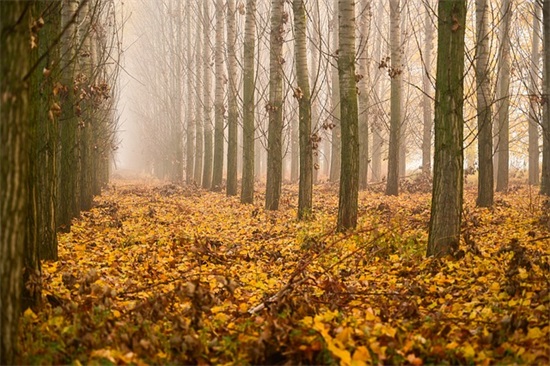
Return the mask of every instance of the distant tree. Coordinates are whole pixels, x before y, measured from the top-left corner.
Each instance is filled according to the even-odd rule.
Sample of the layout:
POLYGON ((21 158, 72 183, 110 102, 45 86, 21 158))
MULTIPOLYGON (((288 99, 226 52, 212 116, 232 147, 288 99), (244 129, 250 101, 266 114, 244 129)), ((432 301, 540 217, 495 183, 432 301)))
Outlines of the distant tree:
POLYGON ((499 64, 497 82, 497 120, 496 165, 497 169, 496 176, 496 190, 500 192, 508 190, 509 174, 509 116, 510 94, 510 76, 511 72, 510 57, 510 37, 511 15, 512 11, 511 4, 511 0, 503 0, 500 13, 501 20, 499 29, 500 43, 498 54, 499 64))
POLYGON ((223 179, 224 153, 224 146, 225 142, 224 127, 225 104, 224 99, 224 86, 226 82, 226 78, 223 65, 224 61, 223 40, 223 36, 225 29, 225 22, 224 18, 225 12, 225 7, 224 0, 217 0, 215 10, 216 14, 215 47, 215 121, 214 162, 212 184, 212 190, 219 191, 222 189, 223 179))
POLYGON ((16 349, 18 321, 20 312, 20 302, 23 285, 22 278, 25 242, 27 209, 29 202, 28 182, 29 174, 28 135, 29 127, 29 88, 22 80, 30 68, 29 51, 29 26, 30 22, 28 7, 30 3, 26 1, 10 1, 0 4, 0 23, 2 27, 2 35, 0 39, 0 47, 2 54, 0 61, 1 74, 0 93, 0 108, 2 112, 0 122, 0 156, 1 160, 0 191, 0 219, 2 230, 0 238, 0 317, 1 321, 0 332, 0 365, 14 365, 16 349))
POLYGON ((464 37, 466 25, 466 0, 440 0, 438 8, 438 39, 435 107, 435 143, 434 176, 427 256, 441 257, 451 253, 458 249, 461 223, 463 198, 463 128, 464 124, 463 109, 464 96, 463 91, 464 67, 464 37))
POLYGON ((265 208, 268 210, 277 210, 279 206, 282 178, 282 141, 283 119, 283 87, 282 83, 283 71, 282 67, 283 59, 282 49, 284 38, 284 25, 288 16, 284 10, 285 0, 272 0, 271 17, 270 44, 270 66, 269 89, 269 101, 267 105, 269 116, 268 141, 267 171, 266 186, 265 208))
POLYGON ((433 36, 434 31, 432 11, 432 3, 427 1, 423 4, 425 5, 424 26, 424 40, 423 63, 422 86, 424 94, 423 99, 423 124, 422 147, 422 172, 425 174, 431 174, 431 164, 432 156, 431 152, 433 124, 432 101, 432 85, 430 81, 430 73, 432 62, 433 36))
POLYGON ((543 37, 544 41, 543 48, 544 52, 543 61, 544 74, 543 81, 543 96, 544 104, 542 130, 543 130, 543 158, 541 182, 541 193, 547 196, 550 196, 550 101, 550 20, 550 0, 543 0, 543 37))
POLYGON ((203 57, 202 61, 203 65, 203 117, 204 123, 203 127, 204 135, 204 159, 203 166, 202 187, 206 189, 210 189, 212 184, 213 147, 212 130, 211 110, 212 106, 211 95, 211 79, 212 75, 211 64, 211 40, 210 1, 203 1, 203 12, 202 16, 204 40, 203 57))
POLYGON ((313 162, 312 140, 311 133, 311 96, 309 82, 309 76, 307 60, 307 41, 306 32, 307 26, 305 6, 303 0, 293 0, 294 24, 295 46, 295 56, 297 83, 294 94, 299 104, 299 124, 300 166, 298 205, 298 219, 302 219, 306 218, 311 214, 312 206, 313 162))
POLYGON ((491 87, 489 58, 490 54, 489 43, 488 17, 490 9, 487 0, 476 0, 476 73, 477 91, 478 147, 478 159, 479 169, 478 188, 477 205, 481 207, 491 207, 493 203, 494 189, 493 160, 492 134, 491 87))
POLYGON ((339 74, 336 60, 339 53, 339 29, 338 8, 339 0, 333 0, 333 7, 332 32, 332 46, 331 51, 334 58, 332 71, 331 90, 332 114, 331 144, 330 171, 329 180, 333 182, 338 181, 341 167, 341 114, 340 97, 339 74))
MULTIPOLYGON (((382 93, 381 79, 382 75, 382 69, 380 66, 382 63, 382 43, 383 37, 380 35, 374 39, 374 56, 375 62, 371 70, 374 85, 372 97, 373 101, 373 109, 371 126, 372 136, 371 174, 373 182, 378 182, 382 180, 382 150, 384 143, 383 130, 385 122, 384 123, 383 116, 385 113, 381 107, 382 93)), ((384 2, 375 2, 377 6, 376 15, 374 18, 380 25, 384 18, 384 2)), ((378 25, 379 29, 382 26, 378 25)))
POLYGON ((255 61, 256 23, 256 0, 247 0, 246 7, 246 13, 243 58, 243 156, 242 179, 241 203, 253 203, 254 197, 254 146, 255 124, 255 100, 254 96, 255 90, 255 69, 254 65, 255 61))
POLYGON ((539 94, 538 83, 540 79, 539 73, 540 71, 540 51, 542 7, 538 0, 533 3, 533 26, 532 41, 529 78, 529 115, 528 113, 529 123, 528 133, 529 139, 529 162, 528 166, 529 172, 529 184, 536 185, 540 182, 539 177, 540 173, 539 164, 539 124, 540 122, 538 116, 540 102, 537 96, 539 94))
POLYGON ((237 100, 239 93, 237 81, 237 58, 235 49, 237 40, 236 17, 237 12, 235 4, 235 0, 228 0, 227 19, 227 62, 228 84, 228 141, 227 164, 227 177, 226 192, 228 196, 233 196, 238 194, 238 174, 237 170, 238 154, 238 107, 237 100))
POLYGON ((340 95, 342 140, 341 153, 341 164, 339 202, 337 229, 341 231, 355 228, 357 220, 359 177, 359 152, 358 129, 358 111, 355 66, 355 0, 339 0, 338 8, 339 22, 339 47, 338 62, 340 95))
POLYGON ((359 10, 359 28, 358 30, 360 35, 358 43, 359 50, 359 76, 358 87, 359 93, 358 97, 359 111, 359 148, 360 152, 359 165, 359 185, 360 189, 366 189, 368 184, 369 148, 369 118, 370 108, 369 103, 370 101, 368 93, 370 92, 369 88, 371 87, 369 67, 369 56, 367 51, 370 28, 371 14, 371 0, 361 0, 359 10))
POLYGON ((203 64, 203 38, 204 32, 203 30, 205 21, 203 15, 201 3, 197 3, 197 10, 195 40, 195 78, 196 82, 195 93, 195 146, 194 177, 194 181, 198 186, 202 186, 203 169, 204 161, 204 127, 203 115, 204 109, 203 102, 204 104, 203 94, 200 87, 204 81, 204 77, 203 68, 207 68, 203 64))
POLYGON ((391 107, 390 130, 388 157, 388 177, 386 187, 386 195, 398 195, 399 185, 399 167, 401 131, 401 125, 403 120, 402 111, 402 74, 403 70, 402 57, 400 18, 401 9, 400 8, 400 0, 390 0, 390 32, 391 54, 391 66, 388 72, 391 79, 391 107))
POLYGON ((196 65, 192 62, 193 52, 193 44, 192 46, 193 35, 191 29, 192 20, 191 16, 192 10, 192 2, 185 2, 185 43, 184 47, 185 51, 185 58, 186 62, 185 69, 187 70, 186 85, 187 94, 185 107, 186 117, 186 183, 191 185, 194 181, 195 145, 196 117, 193 112, 193 102, 192 91, 194 87, 196 78, 196 73, 195 69, 200 65, 196 65))

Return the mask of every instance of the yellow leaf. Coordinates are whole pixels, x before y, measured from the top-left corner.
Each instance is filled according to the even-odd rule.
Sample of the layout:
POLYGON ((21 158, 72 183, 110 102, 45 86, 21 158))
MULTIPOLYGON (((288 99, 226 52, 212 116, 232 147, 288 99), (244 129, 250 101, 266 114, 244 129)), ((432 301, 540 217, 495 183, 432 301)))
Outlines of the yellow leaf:
POLYGON ((448 343, 445 348, 451 350, 456 349, 458 347, 458 343, 454 341, 453 341, 449 343, 448 343))
POLYGON ((345 327, 341 332, 336 335, 336 339, 343 343, 343 344, 347 344, 350 338, 350 337, 353 333, 353 329, 348 327, 345 327))
POLYGON ((407 360, 411 365, 418 366, 422 365, 423 363, 422 359, 417 357, 412 353, 408 355, 407 356, 407 360))
POLYGON ((493 292, 498 293, 500 290, 500 286, 498 282, 495 282, 491 284, 490 289, 493 292))
POLYGON ((543 334, 538 326, 533 328, 529 328, 528 331, 527 338, 530 339, 536 339, 544 337, 543 336, 543 334))
POLYGON ((361 346, 357 347, 353 354, 352 360, 352 364, 360 365, 359 361, 365 363, 371 361, 371 357, 370 353, 366 347, 364 346, 361 346), (357 362, 359 363, 354 363, 357 362))
POLYGON ((375 321, 377 319, 373 312, 372 308, 368 308, 365 315, 366 315, 366 320, 369 321, 375 321))
POLYGON ((27 308, 24 312, 24 317, 34 322, 35 322, 38 320, 38 316, 33 312, 31 308, 27 308))
POLYGON ((119 311, 115 309, 113 310, 112 311, 112 312, 115 317, 116 318, 120 318, 121 314, 120 311, 119 311))
POLYGON ((472 358, 474 357, 476 353, 473 347, 468 343, 464 343, 466 344, 462 347, 462 351, 465 358, 472 358))

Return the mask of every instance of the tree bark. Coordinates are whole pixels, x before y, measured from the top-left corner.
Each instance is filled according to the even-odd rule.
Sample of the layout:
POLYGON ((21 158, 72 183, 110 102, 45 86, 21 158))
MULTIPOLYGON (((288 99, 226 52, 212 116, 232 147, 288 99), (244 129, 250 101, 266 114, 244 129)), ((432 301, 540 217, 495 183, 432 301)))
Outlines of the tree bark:
POLYGON ((307 60, 307 36, 306 32, 307 26, 305 6, 303 0, 293 0, 295 39, 295 55, 297 82, 298 86, 295 90, 294 95, 297 99, 299 104, 299 123, 300 167, 298 205, 298 220, 307 219, 311 215, 312 207, 313 162, 313 157, 311 131, 311 96, 309 82, 309 74, 307 60))
POLYGON ((529 172, 529 184, 536 185, 540 182, 539 177, 540 173, 539 164, 539 111, 539 101, 538 97, 539 91, 537 86, 539 78, 540 56, 541 22, 541 7, 538 1, 533 3, 533 21, 532 48, 530 64, 529 83, 529 126, 528 131, 529 141, 528 145, 529 157, 529 162, 528 166, 529 172))
POLYGON ((464 38, 464 30, 466 26, 466 0, 440 0, 438 11, 438 45, 435 108, 435 139, 434 180, 427 252, 427 256, 441 257, 456 251, 459 244, 463 197, 463 127, 464 123, 463 112, 464 38))
POLYGON ((334 0, 332 28, 333 26, 332 39, 333 39, 332 54, 334 57, 334 66, 332 69, 332 91, 331 95, 332 109, 332 120, 331 141, 331 150, 330 173, 329 180, 332 182, 336 182, 339 178, 341 167, 341 112, 340 99, 339 72, 336 63, 339 51, 339 29, 338 8, 339 0, 334 0))
POLYGON ((216 24, 215 65, 215 76, 216 80, 215 91, 215 123, 214 162, 212 184, 212 190, 219 191, 222 189, 223 179, 224 157, 224 146, 225 142, 224 129, 224 116, 225 112, 224 95, 224 86, 226 79, 223 64, 224 54, 223 50, 224 18, 225 13, 224 8, 224 0, 217 0, 216 5, 216 24))
POLYGON ((431 69, 432 61, 433 35, 434 30, 431 12, 431 4, 427 2, 425 5, 425 16, 424 23, 425 36, 423 58, 424 63, 422 83, 424 95, 423 98, 423 124, 422 147, 422 172, 427 175, 431 175, 431 162, 432 158, 431 149, 433 124, 432 101, 432 86, 429 77, 431 69))
POLYGON ((370 81, 368 55, 367 49, 370 29, 371 13, 371 0, 361 0, 360 5, 359 32, 361 41, 359 45, 359 80, 358 85, 359 93, 358 97, 359 115, 359 189, 366 189, 368 184, 369 148, 369 117, 370 112, 369 105, 369 91, 370 81))
POLYGON ((283 110, 282 63, 284 62, 282 50, 285 32, 284 27, 286 14, 284 10, 284 0, 272 0, 270 42, 270 70, 269 93, 269 102, 267 107, 269 114, 267 168, 265 208, 268 210, 277 210, 279 206, 282 178, 282 148, 283 110))
POLYGON ((20 310, 20 302, 22 287, 22 276, 26 227, 26 212, 29 194, 27 187, 27 181, 29 177, 28 143, 29 103, 29 88, 22 80, 30 65, 29 58, 28 31, 29 21, 28 2, 20 1, 3 2, 0 7, 0 24, 2 24, 2 36, 0 40, 0 47, 2 54, 0 60, 2 80, 0 84, 0 107, 2 114, 0 125, 0 158, 1 162, 0 191, 0 207, 2 234, 0 238, 0 282, 1 286, 0 297, 0 364, 5 365, 14 364, 15 358, 17 329, 20 310))
POLYGON ((195 107, 195 133, 196 131, 195 142, 194 181, 197 186, 202 186, 203 165, 204 155, 204 141, 203 128, 204 124, 203 117, 203 103, 204 101, 200 86, 204 82, 203 65, 203 52, 202 47, 204 42, 202 36, 204 32, 203 27, 202 4, 197 3, 197 20, 195 55, 195 74, 196 84, 195 107))
POLYGON ((255 35, 256 29, 256 0, 247 0, 246 9, 245 32, 243 50, 243 156, 242 179, 241 203, 253 203, 254 197, 254 169, 255 165, 254 156, 255 116, 255 100, 254 96, 255 90, 255 45, 256 39, 255 35))
POLYGON ((510 33, 511 11, 511 0, 503 0, 500 13, 501 19, 499 33, 500 37, 499 62, 499 69, 497 87, 497 117, 498 125, 496 153, 498 157, 497 162, 496 190, 500 192, 508 190, 509 174, 509 131, 510 75, 511 71, 510 66, 510 33))
POLYGON ((186 86, 188 94, 186 100, 186 181, 187 184, 191 184, 195 181, 193 180, 194 172, 195 146, 196 116, 193 115, 193 105, 192 90, 195 86, 195 80, 198 80, 195 73, 194 67, 198 67, 200 65, 193 65, 191 60, 193 47, 191 42, 193 35, 191 32, 191 18, 192 6, 191 2, 186 2, 185 11, 186 35, 184 48, 186 49, 186 63, 185 67, 187 71, 187 78, 186 86))
POLYGON ((228 0, 227 29, 227 55, 228 59, 227 63, 228 81, 228 141, 227 164, 227 177, 226 192, 227 196, 233 196, 238 194, 238 176, 237 172, 238 150, 238 106, 237 99, 239 92, 236 78, 237 74, 237 60, 235 48, 237 39, 236 18, 236 11, 235 0, 228 0))
POLYGON ((388 155, 388 177, 386 187, 386 195, 398 195, 399 187, 399 171, 400 149, 401 129, 402 119, 402 70, 403 72, 402 58, 400 20, 400 0, 390 0, 390 32, 391 54, 391 66, 389 70, 389 75, 391 79, 391 104, 390 131, 388 155))
POLYGON ((339 0, 338 12, 339 16, 339 40, 340 48, 338 60, 340 94, 342 143, 341 150, 341 163, 338 221, 337 226, 338 231, 343 231, 355 228, 357 221, 359 173, 359 149, 358 126, 358 112, 355 67, 355 0, 339 0))
POLYGON ((494 180, 493 165, 492 128, 491 93, 489 67, 489 62, 490 52, 488 24, 489 6, 486 0, 476 0, 476 66, 477 100, 478 140, 478 159, 479 169, 478 188, 477 205, 481 207, 491 207, 493 204, 493 196, 494 180))
POLYGON ((204 126, 204 159, 203 168, 202 187, 205 189, 210 189, 212 184, 213 146, 212 135, 212 128, 211 111, 212 107, 211 94, 211 62, 210 35, 211 31, 210 16, 210 10, 209 1, 203 1, 203 30, 204 34, 203 65, 203 71, 204 75, 203 80, 203 86, 204 126))
POLYGON ((543 83, 543 96, 544 104, 542 129, 543 133, 543 157, 541 181, 541 194, 548 196, 550 196, 550 0, 543 0, 543 27, 544 51, 543 66, 544 70, 543 83))

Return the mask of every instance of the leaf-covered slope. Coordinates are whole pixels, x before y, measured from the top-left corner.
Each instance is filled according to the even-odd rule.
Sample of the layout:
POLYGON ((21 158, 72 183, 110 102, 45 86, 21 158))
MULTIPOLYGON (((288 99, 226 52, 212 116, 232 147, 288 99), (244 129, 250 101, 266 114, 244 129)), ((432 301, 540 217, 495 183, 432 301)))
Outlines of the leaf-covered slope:
POLYGON ((315 193, 315 218, 308 222, 296 222, 296 186, 284 187, 281 211, 268 213, 259 206, 238 204, 238 200, 221 194, 170 185, 144 185, 119 182, 97 199, 95 207, 76 221, 70 233, 60 235, 60 262, 44 264, 44 307, 38 311, 27 310, 22 318, 21 363, 214 364, 337 363, 359 365, 373 363, 421 364, 432 363, 548 363, 550 295, 548 285, 550 267, 549 232, 539 221, 541 198, 524 189, 499 197, 493 210, 474 208, 474 197, 467 193, 461 252, 444 260, 424 259, 429 213, 429 195, 417 193, 399 197, 386 197, 376 193, 361 193, 359 229, 346 235, 334 233, 337 198, 331 187, 319 187, 315 193))

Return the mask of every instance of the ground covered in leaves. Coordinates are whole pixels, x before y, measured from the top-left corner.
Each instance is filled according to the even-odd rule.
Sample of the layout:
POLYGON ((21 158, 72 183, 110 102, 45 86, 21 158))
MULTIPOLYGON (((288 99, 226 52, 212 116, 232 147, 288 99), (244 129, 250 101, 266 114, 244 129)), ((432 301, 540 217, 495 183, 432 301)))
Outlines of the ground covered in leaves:
POLYGON ((498 195, 494 209, 476 209, 474 192, 467 191, 461 250, 453 257, 437 260, 424 258, 428 227, 430 194, 412 192, 412 185, 399 197, 386 197, 374 189, 360 194, 360 218, 357 230, 346 234, 333 233, 338 205, 336 186, 316 186, 314 217, 308 222, 296 222, 296 186, 283 186, 282 210, 268 213, 262 208, 263 198, 257 195, 255 205, 241 205, 238 199, 196 188, 117 181, 95 202, 95 207, 75 221, 70 233, 60 235, 60 261, 43 263, 44 304, 41 309, 25 311, 21 321, 20 362, 28 364, 238 364, 432 364, 549 363, 550 257, 548 219, 541 210, 543 199, 528 187, 520 187, 504 195, 498 195))

